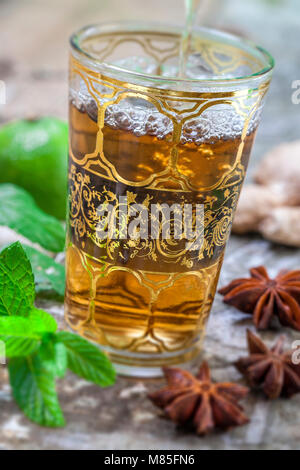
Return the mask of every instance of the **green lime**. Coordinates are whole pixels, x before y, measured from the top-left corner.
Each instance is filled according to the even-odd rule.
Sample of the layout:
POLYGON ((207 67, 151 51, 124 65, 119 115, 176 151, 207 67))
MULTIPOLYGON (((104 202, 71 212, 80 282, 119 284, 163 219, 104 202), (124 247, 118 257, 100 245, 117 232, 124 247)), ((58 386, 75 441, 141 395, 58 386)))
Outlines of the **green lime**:
POLYGON ((31 193, 38 205, 46 212, 60 219, 65 218, 66 208, 67 180, 68 127, 66 123, 56 118, 48 117, 34 120, 20 120, 6 124, 0 130, 0 183, 13 183, 22 187, 31 193))

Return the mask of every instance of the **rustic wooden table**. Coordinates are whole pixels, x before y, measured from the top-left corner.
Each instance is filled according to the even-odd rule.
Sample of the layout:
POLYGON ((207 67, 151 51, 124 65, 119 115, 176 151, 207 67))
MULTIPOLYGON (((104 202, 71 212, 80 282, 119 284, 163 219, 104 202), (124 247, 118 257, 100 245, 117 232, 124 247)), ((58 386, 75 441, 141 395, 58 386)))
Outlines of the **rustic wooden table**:
MULTIPOLYGON (((202 439, 176 430, 171 423, 158 417, 156 409, 145 398, 147 391, 156 386, 155 382, 119 378, 115 387, 103 390, 78 379, 71 374, 59 384, 59 394, 68 424, 63 430, 51 430, 37 427, 29 422, 20 412, 11 397, 6 368, 0 367, 0 449, 240 449, 291 449, 300 447, 300 395, 289 401, 268 402, 259 395, 252 395, 245 401, 245 408, 251 419, 251 424, 224 434, 216 434, 202 439)), ((154 0, 142 2, 137 0, 54 0, 50 1, 40 0, 0 0, 1 27, 0 32, 0 79, 5 81, 7 88, 7 104, 0 106, 0 122, 30 115, 55 115, 66 119, 67 85, 68 35, 82 24, 121 19, 140 20, 146 18, 181 23, 183 15, 183 0, 154 0)), ((299 32, 300 20, 298 0, 254 0, 250 2, 235 0, 214 0, 207 21, 211 24, 240 32, 262 44, 273 53, 277 62, 277 67, 254 150, 249 174, 262 153, 276 143, 299 138, 300 120, 300 107, 291 103, 291 80, 300 79, 299 64, 299 32)), ((222 303, 217 295, 208 327, 203 356, 210 362, 215 380, 240 380, 240 376, 231 365, 233 360, 245 353, 245 330, 250 324, 248 318, 222 303)), ((276 246, 257 238, 242 238, 232 237, 226 255, 220 285, 235 277, 246 275, 250 266, 266 264, 272 275, 281 268, 300 268, 300 251, 276 246)), ((62 325, 63 309, 61 304, 44 302, 43 306, 55 315, 62 325)), ((286 330, 288 346, 295 339, 299 339, 299 333, 286 330)), ((272 331, 261 336, 271 344, 278 332, 272 331)), ((199 359, 192 364, 195 370, 199 359)))

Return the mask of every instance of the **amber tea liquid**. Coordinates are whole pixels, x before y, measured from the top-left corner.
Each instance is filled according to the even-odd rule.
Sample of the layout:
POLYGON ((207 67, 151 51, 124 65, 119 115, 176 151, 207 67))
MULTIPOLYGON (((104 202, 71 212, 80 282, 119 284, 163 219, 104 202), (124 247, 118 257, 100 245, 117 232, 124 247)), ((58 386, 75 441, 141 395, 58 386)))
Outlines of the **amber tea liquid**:
MULTIPOLYGON (((232 212, 236 204, 243 178, 239 169, 231 176, 231 184, 215 191, 202 189, 212 186, 234 166, 237 152, 241 144, 241 136, 229 136, 204 140, 195 142, 197 133, 191 126, 185 129, 185 136, 179 145, 176 160, 176 168, 181 177, 188 178, 194 189, 187 192, 174 179, 164 181, 154 189, 146 189, 118 182, 97 178, 91 172, 78 172, 76 178, 76 165, 70 156, 70 185, 73 196, 77 202, 76 185, 82 184, 82 179, 87 178, 81 197, 86 197, 86 210, 94 210, 92 191, 97 191, 104 196, 110 193, 110 199, 119 194, 127 194, 146 205, 147 200, 201 202, 205 205, 207 221, 206 235, 212 239, 203 254, 185 253, 170 244, 170 240, 162 241, 162 246, 154 247, 152 242, 122 241, 113 241, 109 244, 99 241, 98 246, 92 244, 85 232, 78 242, 78 234, 84 222, 79 218, 72 219, 67 252, 67 284, 66 295, 67 319, 73 329, 104 347, 118 363, 155 366, 183 362, 196 354, 206 321, 214 296, 223 257, 225 242, 229 234, 232 212), (84 260, 82 252, 89 253, 84 260), (213 209, 218 206, 224 209, 213 209)), ((161 129, 162 134, 158 136, 159 127, 154 125, 155 121, 148 118, 148 132, 138 136, 127 113, 118 109, 115 120, 110 114, 103 128, 103 151, 106 159, 118 168, 118 174, 133 182, 139 183, 148 179, 154 174, 163 173, 169 165, 172 146, 169 134, 162 135, 167 129, 161 129)), ((90 154, 95 147, 98 130, 93 104, 79 108, 70 103, 70 128, 73 153, 78 156, 90 154)), ((245 139, 241 160, 246 168, 254 134, 254 130, 245 139)))

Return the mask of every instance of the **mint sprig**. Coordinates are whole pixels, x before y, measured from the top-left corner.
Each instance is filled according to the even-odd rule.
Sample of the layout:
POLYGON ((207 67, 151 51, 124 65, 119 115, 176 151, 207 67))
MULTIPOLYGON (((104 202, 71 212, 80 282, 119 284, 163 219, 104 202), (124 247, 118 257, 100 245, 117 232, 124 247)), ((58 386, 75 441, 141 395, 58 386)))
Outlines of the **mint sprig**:
MULTIPOLYGON (((65 240, 65 231, 60 221, 45 213, 38 207, 30 194, 22 188, 9 183, 0 184, 0 199, 5 200, 5 204, 0 205, 0 226, 6 226, 12 229, 32 242, 38 244, 45 249, 51 252, 59 252, 64 250, 65 240)), ((61 298, 64 296, 65 274, 65 270, 64 266, 56 262, 53 258, 30 246, 24 245, 23 247, 30 261, 35 279, 35 292, 40 295, 49 296, 53 297, 53 294, 61 298)), ((28 268, 25 262, 16 257, 15 261, 18 263, 21 270, 20 275, 22 277, 22 271, 28 268)), ((32 289, 32 295, 34 299, 34 289, 32 289)), ((21 288, 25 287, 21 283, 21 288)))
POLYGON ((25 357, 18 357, 10 360, 9 365, 9 372, 10 382, 12 389, 13 396, 17 403, 27 417, 34 422, 44 426, 55 427, 60 427, 64 426, 65 422, 62 411, 60 407, 56 391, 55 375, 38 353, 25 357))
POLYGON ((22 188, 12 184, 6 183, 0 185, 0 200, 6 202, 0 205, 0 226, 6 226, 10 228, 46 249, 53 252, 58 252, 63 251, 65 242, 65 232, 63 226, 58 220, 42 211, 36 204, 34 200, 30 194, 22 188))
POLYGON ((21 245, 19 244, 15 244, 14 249, 9 249, 3 250, 0 254, 0 261, 2 269, 5 270, 8 276, 9 277, 18 284, 20 288, 24 293, 27 299, 29 306, 33 304, 35 298, 34 279, 30 263, 21 245))
POLYGON ((59 403, 56 390, 56 379, 63 377, 68 369, 79 376, 91 382, 101 386, 108 386, 113 384, 115 380, 115 372, 108 358, 95 346, 79 336, 64 331, 58 332, 56 320, 45 311, 38 309, 34 306, 34 279, 30 263, 21 244, 16 242, 1 252, 0 257, 0 340, 4 342, 6 347, 6 355, 9 359, 8 367, 11 387, 14 398, 27 417, 34 422, 44 426, 57 427, 63 426, 65 422, 59 403))
POLYGON ((30 261, 35 279, 35 290, 38 295, 48 296, 55 292, 61 298, 63 298, 65 289, 65 267, 55 261, 50 257, 42 253, 36 249, 27 245, 23 245, 24 250, 30 261))
POLYGON ((66 348, 68 361, 68 366, 71 371, 81 377, 100 386, 107 386, 111 384, 111 364, 108 358, 103 354, 99 355, 99 350, 93 345, 86 340, 69 332, 62 331, 57 334, 58 340, 62 342, 66 348))
POLYGON ((30 321, 26 318, 21 318, 14 316, 7 318, 0 317, 0 340, 4 342, 6 347, 6 356, 11 357, 26 356, 31 354, 38 349, 40 337, 40 334, 33 330, 30 321))
POLYGON ((34 280, 33 275, 29 261, 20 243, 15 243, 0 253, 0 316, 3 315, 7 316, 11 315, 26 316, 28 315, 33 304, 34 298, 34 280))

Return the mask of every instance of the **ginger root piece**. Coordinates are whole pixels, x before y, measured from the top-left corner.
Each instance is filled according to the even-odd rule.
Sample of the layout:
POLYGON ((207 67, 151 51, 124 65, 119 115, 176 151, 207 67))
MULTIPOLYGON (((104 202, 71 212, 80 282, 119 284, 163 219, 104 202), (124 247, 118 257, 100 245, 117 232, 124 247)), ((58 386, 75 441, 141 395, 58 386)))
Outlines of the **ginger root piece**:
POLYGON ((242 234, 249 232, 258 232, 265 238, 274 242, 291 246, 300 247, 300 140, 289 143, 284 143, 271 150, 260 162, 254 175, 255 184, 246 185, 242 190, 235 217, 233 223, 233 233, 242 234))
POLYGON ((259 184, 269 188, 277 197, 281 199, 281 205, 294 206, 300 206, 300 140, 288 143, 284 143, 274 148, 269 152, 266 155, 258 165, 257 169, 254 175, 254 181, 259 184))
POLYGON ((277 207, 273 209, 265 219, 263 219, 259 225, 258 230, 262 235, 265 238, 277 243, 296 247, 300 247, 300 207, 288 207, 277 207))
POLYGON ((255 232, 259 231, 259 226, 263 219, 267 217, 272 209, 280 204, 280 198, 269 189, 266 187, 255 184, 248 184, 243 187, 239 200, 235 216, 233 222, 233 232, 237 234, 244 234, 250 232, 255 232))

